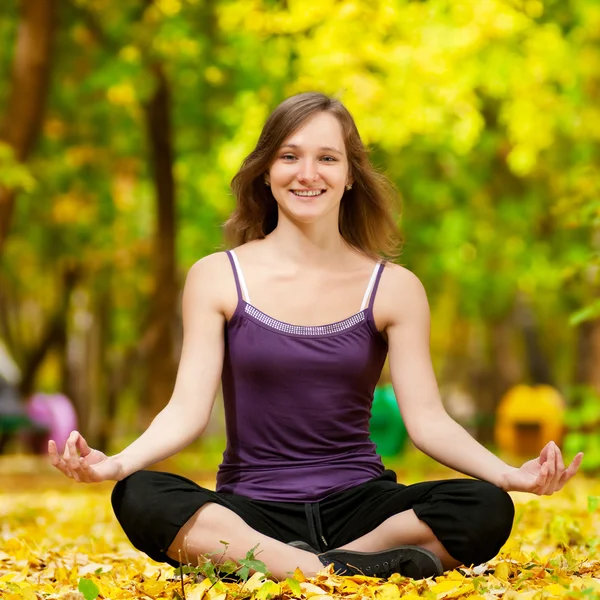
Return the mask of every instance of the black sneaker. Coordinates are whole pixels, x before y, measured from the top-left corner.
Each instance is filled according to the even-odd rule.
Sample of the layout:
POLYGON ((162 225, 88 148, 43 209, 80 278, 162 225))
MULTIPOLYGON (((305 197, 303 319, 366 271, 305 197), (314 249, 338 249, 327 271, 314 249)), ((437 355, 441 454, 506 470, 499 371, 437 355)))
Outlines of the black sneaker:
POLYGON ((314 554, 319 554, 319 552, 309 544, 303 541, 299 540, 297 541, 292 541, 286 544, 288 545, 314 554))
POLYGON ((434 553, 421 547, 408 545, 377 552, 363 552, 335 549, 319 554, 319 558, 326 567, 333 562, 335 573, 342 575, 353 575, 360 574, 373 577, 386 578, 395 573, 414 579, 421 579, 429 577, 442 575, 444 570, 440 560, 434 553))

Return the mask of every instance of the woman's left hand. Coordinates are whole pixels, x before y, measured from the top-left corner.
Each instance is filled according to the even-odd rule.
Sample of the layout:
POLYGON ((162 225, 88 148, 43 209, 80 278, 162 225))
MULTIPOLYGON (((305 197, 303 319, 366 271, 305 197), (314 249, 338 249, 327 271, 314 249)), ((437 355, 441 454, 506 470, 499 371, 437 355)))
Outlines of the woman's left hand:
POLYGON ((550 495, 562 489, 567 482, 576 474, 583 458, 583 453, 578 453, 569 466, 565 467, 560 449, 552 440, 543 449, 538 458, 528 461, 518 469, 513 469, 505 474, 501 487, 506 491, 520 491, 533 493, 539 495, 550 495))

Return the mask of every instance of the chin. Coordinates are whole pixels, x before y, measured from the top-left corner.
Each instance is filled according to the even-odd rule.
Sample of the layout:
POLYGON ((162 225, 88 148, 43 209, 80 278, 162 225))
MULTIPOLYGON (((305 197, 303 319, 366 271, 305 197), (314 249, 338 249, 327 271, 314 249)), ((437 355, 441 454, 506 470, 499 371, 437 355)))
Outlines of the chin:
POLYGON ((325 200, 309 202, 283 201, 278 202, 280 210, 291 220, 299 223, 310 224, 325 219, 330 213, 336 209, 336 204, 331 202, 331 199, 325 200))
POLYGON ((315 222, 324 217, 325 213, 321 210, 316 210, 287 210, 288 214, 292 219, 301 223, 311 223, 315 222))

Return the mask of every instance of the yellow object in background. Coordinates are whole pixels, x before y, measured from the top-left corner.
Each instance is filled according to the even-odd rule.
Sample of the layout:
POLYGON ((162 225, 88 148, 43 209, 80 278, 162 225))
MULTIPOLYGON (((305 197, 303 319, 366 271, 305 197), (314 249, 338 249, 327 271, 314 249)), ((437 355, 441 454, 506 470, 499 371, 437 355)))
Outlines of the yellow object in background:
POLYGON ((515 456, 531 458, 539 455, 540 451, 550 440, 561 446, 564 433, 565 402, 557 390, 548 385, 517 385, 509 390, 501 400, 497 409, 495 429, 495 440, 500 450, 515 456))

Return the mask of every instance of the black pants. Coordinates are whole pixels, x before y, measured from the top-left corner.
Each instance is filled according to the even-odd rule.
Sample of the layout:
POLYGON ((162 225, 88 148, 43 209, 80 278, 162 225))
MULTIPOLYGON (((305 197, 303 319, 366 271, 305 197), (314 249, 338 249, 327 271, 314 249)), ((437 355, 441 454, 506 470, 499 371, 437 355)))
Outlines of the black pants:
POLYGON ((320 502, 310 503, 284 503, 254 500, 241 496, 210 491, 183 477, 168 473, 140 471, 117 483, 112 493, 112 502, 116 517, 133 545, 155 560, 179 566, 165 554, 179 530, 205 503, 212 502, 228 508, 238 515, 254 530, 283 542, 302 540, 321 551, 342 546, 366 534, 395 514, 413 509, 419 519, 429 526, 451 556, 466 565, 479 564, 494 557, 510 535, 514 516, 514 506, 508 494, 492 484, 473 479, 457 479, 425 482, 407 486, 397 483, 395 473, 387 470, 379 477, 349 490, 333 494, 320 502))

